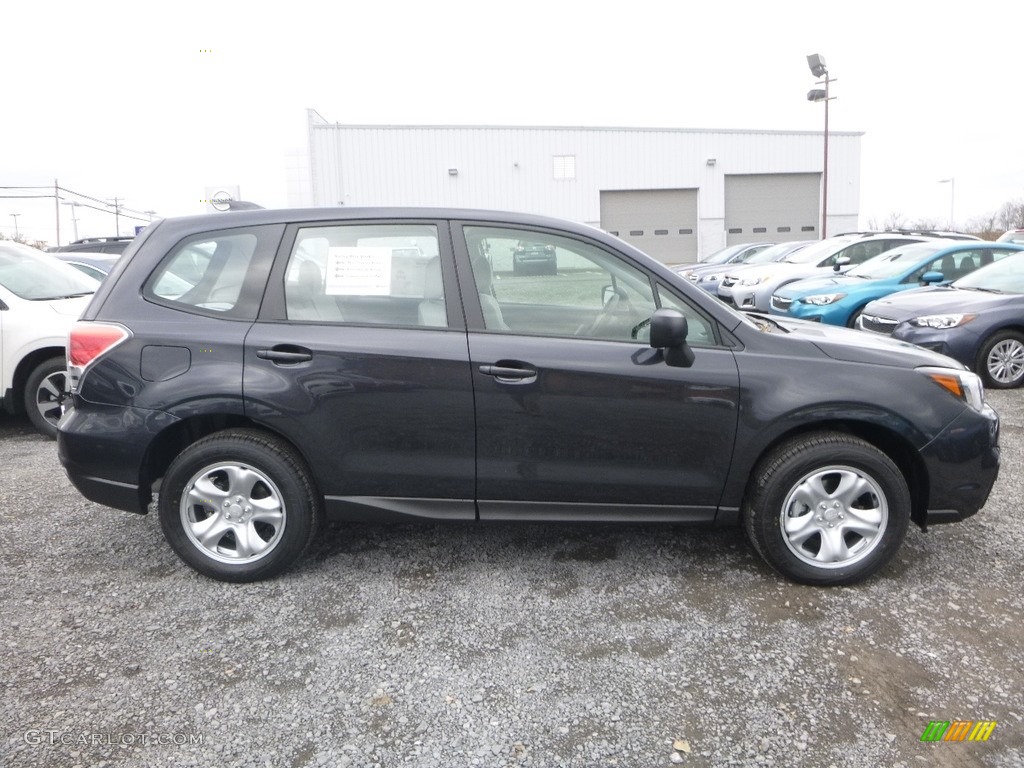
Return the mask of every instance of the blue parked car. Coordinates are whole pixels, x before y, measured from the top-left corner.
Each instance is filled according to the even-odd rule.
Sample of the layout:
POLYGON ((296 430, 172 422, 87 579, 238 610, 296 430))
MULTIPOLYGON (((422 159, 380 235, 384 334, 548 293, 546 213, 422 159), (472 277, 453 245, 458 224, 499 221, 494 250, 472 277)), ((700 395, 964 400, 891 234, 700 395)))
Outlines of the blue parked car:
POLYGON ((870 302, 900 291, 935 284, 946 284, 962 277, 1009 254, 1022 250, 1022 246, 1009 243, 957 242, 936 239, 902 246, 886 251, 841 275, 805 279, 788 284, 778 289, 771 297, 771 313, 835 325, 854 327, 864 307, 870 302))

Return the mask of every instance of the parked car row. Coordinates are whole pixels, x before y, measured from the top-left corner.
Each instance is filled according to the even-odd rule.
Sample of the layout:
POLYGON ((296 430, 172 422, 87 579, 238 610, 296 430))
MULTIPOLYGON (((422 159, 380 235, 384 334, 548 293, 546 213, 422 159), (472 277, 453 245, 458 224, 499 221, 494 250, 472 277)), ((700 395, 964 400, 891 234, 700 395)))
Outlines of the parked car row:
POLYGON ((1024 266, 1024 236, 1010 230, 995 243, 947 232, 849 233, 807 245, 776 260, 771 260, 772 249, 763 250, 751 261, 716 267, 690 267, 686 274, 699 285, 709 275, 709 287, 717 282, 717 297, 738 309, 870 331, 918 344, 952 357, 978 373, 989 387, 1008 388, 1024 385, 1024 286, 1017 279, 1024 266))

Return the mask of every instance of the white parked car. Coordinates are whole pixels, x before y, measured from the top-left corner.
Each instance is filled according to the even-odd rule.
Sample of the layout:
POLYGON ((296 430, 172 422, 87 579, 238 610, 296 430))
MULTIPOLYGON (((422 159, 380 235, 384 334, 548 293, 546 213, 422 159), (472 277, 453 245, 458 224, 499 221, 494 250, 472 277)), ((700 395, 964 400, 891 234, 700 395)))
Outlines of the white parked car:
POLYGON ((843 272, 888 250, 906 244, 931 239, 930 237, 895 234, 884 234, 865 236, 854 234, 832 237, 797 251, 774 263, 752 266, 739 265, 727 274, 718 287, 718 297, 741 310, 769 312, 771 295, 782 286, 798 280, 843 272))
POLYGON ((7 241, 0 243, 0 405, 9 413, 25 412, 38 431, 50 437, 56 437, 56 426, 64 410, 67 396, 66 347, 69 330, 85 308, 100 282, 52 256, 29 246, 7 241))

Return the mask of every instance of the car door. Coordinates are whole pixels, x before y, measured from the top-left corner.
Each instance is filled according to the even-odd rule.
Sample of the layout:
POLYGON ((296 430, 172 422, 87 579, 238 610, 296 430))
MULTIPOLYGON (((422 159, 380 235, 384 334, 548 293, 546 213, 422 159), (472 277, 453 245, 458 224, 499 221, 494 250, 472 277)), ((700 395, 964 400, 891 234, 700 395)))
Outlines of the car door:
POLYGON ((592 518, 634 520, 710 520, 715 516, 732 453, 738 413, 738 373, 734 357, 713 320, 622 254, 586 238, 545 230, 460 222, 453 232, 467 317, 470 361, 476 398, 478 510, 481 518, 592 518), (647 342, 647 323, 656 306, 676 307, 688 315, 696 360, 691 368, 669 368, 647 342), (557 254, 555 274, 517 274, 513 267, 514 248, 523 239, 552 246, 557 254))
POLYGON ((310 463, 330 510, 353 518, 365 513, 375 520, 392 513, 433 517, 474 518, 475 437, 472 389, 462 309, 459 303, 447 224, 435 221, 391 221, 367 220, 288 227, 274 267, 261 314, 246 340, 244 384, 247 414, 291 439, 310 463))

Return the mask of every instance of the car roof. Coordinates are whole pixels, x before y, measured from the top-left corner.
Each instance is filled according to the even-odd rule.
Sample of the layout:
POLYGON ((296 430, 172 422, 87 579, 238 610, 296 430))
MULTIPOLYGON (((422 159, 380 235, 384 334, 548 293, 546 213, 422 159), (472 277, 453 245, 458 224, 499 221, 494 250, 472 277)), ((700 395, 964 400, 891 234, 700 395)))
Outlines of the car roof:
POLYGON ((143 235, 163 237, 184 235, 208 231, 274 224, 311 224, 374 219, 455 220, 516 226, 551 228, 596 238, 621 248, 625 245, 632 250, 637 250, 619 239, 594 226, 555 217, 527 213, 480 209, 429 207, 395 207, 282 208, 232 211, 183 217, 172 217, 153 222, 143 235))

